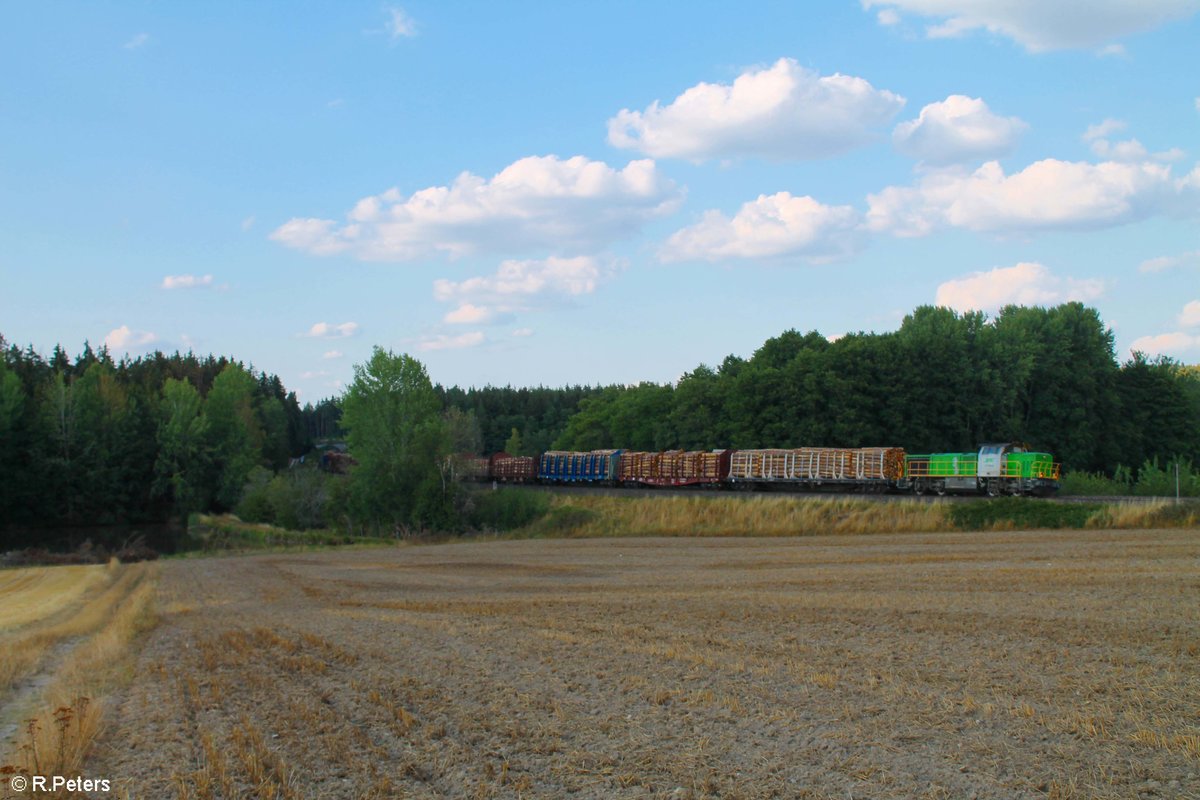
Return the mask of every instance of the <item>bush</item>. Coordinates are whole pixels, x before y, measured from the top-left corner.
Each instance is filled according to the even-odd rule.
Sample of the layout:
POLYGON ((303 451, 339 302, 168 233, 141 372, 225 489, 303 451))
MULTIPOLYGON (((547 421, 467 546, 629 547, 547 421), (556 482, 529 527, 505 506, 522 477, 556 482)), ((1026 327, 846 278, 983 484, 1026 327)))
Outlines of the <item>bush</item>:
POLYGON ((269 488, 273 478, 271 471, 258 465, 249 474, 240 499, 235 510, 238 517, 246 522, 268 523, 273 521, 275 513, 271 502, 269 488))
POLYGON ((1118 467, 1115 477, 1110 478, 1101 473, 1077 472, 1068 472, 1061 478, 1059 492, 1063 495, 1074 496, 1122 496, 1131 494, 1130 476, 1127 468, 1118 467))
MULTIPOLYGON (((1175 497, 1176 492, 1176 461, 1171 461, 1164 467, 1160 467, 1157 458, 1144 462, 1138 473, 1137 483, 1134 487, 1134 493, 1141 496, 1175 497)), ((1181 496, 1193 497, 1200 496, 1200 472, 1193 468, 1190 460, 1184 459, 1178 461, 1179 492, 1181 496)))
POLYGON ((1091 517, 1105 507, 1101 504, 1079 503, 1068 504, 1027 498, 1010 497, 984 501, 966 502, 950 504, 948 512, 951 520, 956 527, 963 530, 982 530, 1002 528, 1023 529, 1050 528, 1085 528, 1091 517))
POLYGON ((526 526, 546 515, 549 510, 550 504, 548 495, 543 492, 513 488, 505 488, 497 490, 481 492, 475 495, 473 507, 468 511, 468 521, 471 527, 483 530, 508 530, 526 526))

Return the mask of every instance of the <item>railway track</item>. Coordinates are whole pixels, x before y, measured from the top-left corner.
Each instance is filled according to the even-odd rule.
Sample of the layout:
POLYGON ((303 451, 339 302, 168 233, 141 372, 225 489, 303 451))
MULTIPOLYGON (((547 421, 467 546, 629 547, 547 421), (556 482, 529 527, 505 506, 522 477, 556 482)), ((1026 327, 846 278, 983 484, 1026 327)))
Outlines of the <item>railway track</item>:
MULTIPOLYGON (((723 490, 691 487, 672 488, 643 486, 633 487, 550 485, 521 485, 512 487, 555 494, 624 497, 647 497, 652 496, 675 497, 687 496, 707 498, 737 498, 749 501, 772 497, 786 496, 802 499, 853 499, 876 502, 911 501, 933 503, 973 502, 992 499, 982 495, 950 494, 943 496, 929 495, 919 496, 907 493, 846 492, 842 491, 795 491, 783 489, 760 491, 723 490)), ((1042 499, 1063 503, 1141 504, 1175 501, 1175 497, 1143 496, 1062 496, 1042 499)), ((1181 503, 1200 503, 1200 498, 1180 498, 1181 503)))

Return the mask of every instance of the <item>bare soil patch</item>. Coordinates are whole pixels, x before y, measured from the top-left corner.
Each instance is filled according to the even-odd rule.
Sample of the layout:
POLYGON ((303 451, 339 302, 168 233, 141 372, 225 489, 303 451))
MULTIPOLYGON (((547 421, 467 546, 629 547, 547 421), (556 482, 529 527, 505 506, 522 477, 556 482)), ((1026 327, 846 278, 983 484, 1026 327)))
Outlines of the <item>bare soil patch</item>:
POLYGON ((1200 797, 1200 537, 1194 529, 813 537, 798 539, 616 539, 483 542, 163 563, 161 623, 146 641, 134 680, 111 707, 108 730, 84 773, 113 779, 115 797, 377 797, 1070 798, 1200 797))

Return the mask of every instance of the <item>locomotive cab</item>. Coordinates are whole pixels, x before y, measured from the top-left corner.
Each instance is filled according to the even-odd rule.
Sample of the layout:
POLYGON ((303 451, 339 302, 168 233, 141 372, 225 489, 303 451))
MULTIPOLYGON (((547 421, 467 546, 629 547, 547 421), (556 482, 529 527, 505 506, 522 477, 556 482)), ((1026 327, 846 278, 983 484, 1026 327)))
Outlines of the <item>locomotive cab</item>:
POLYGON ((1057 491, 1060 468, 1049 453, 1031 452, 1024 443, 983 444, 978 452, 977 485, 979 490, 991 496, 1003 494, 1019 495, 1023 494, 1044 495, 1057 491))

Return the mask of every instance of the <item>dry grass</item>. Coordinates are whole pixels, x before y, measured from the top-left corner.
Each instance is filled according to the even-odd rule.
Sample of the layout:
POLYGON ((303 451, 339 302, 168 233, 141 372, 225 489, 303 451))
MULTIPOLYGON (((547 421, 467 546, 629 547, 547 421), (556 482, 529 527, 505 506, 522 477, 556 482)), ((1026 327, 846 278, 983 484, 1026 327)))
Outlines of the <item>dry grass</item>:
POLYGON ((51 567, 36 567, 0 570, 0 636, 7 636, 20 628, 58 615, 64 610, 81 604, 84 598, 91 595, 97 587, 108 584, 115 576, 114 567, 102 565, 71 565, 51 567))
MULTIPOLYGON (((4 574, 31 572, 34 578, 23 582, 18 577, 11 582, 19 587, 9 592, 8 597, 16 611, 11 619, 23 620, 21 626, 8 626, 9 632, 0 637, 0 700, 20 680, 38 669, 50 650, 80 637, 91 635, 110 623, 114 610, 142 579, 149 567, 136 565, 123 566, 113 559, 106 565, 33 568, 8 571, 4 574), (39 617, 28 610, 43 602, 48 611, 39 617), (65 603, 53 593, 61 588, 69 599, 65 603), (63 576, 43 575, 60 569, 66 571, 63 576), (75 586, 72 581, 78 581, 81 588, 75 586)), ((9 619, 7 612, 0 612, 0 619, 9 619)))
POLYGON ((163 588, 175 609, 148 639, 135 682, 123 694, 121 718, 103 739, 86 771, 120 778, 115 794, 142 797, 645 797, 1102 798, 1200 796, 1200 668, 1196 659, 1200 625, 1193 611, 1200 542, 1193 531, 1159 530, 756 538, 501 541, 164 564, 163 588))
POLYGON ((941 532, 961 530, 1006 531, 1046 528, 1110 529, 1193 528, 1200 524, 1200 503, 1176 505, 1168 501, 1100 504, 1055 503, 1047 500, 1020 498, 967 502, 930 502, 895 497, 885 501, 811 495, 754 494, 737 496, 706 494, 656 494, 650 497, 577 494, 552 496, 547 517, 512 533, 506 538, 549 537, 581 538, 647 536, 808 536, 812 535, 941 532))
POLYGON ((5 715, 24 718, 16 743, 11 743, 4 762, 34 774, 73 775, 79 771, 91 745, 101 729, 106 691, 123 678, 130 663, 130 643, 137 634, 152 625, 157 565, 146 562, 123 566, 114 562, 103 568, 110 581, 105 585, 94 581, 74 606, 70 618, 25 630, 4 651, 10 690, 14 679, 40 671, 39 679, 24 691, 9 692, 2 707, 5 715), (43 663, 53 654, 54 663, 43 663))
POLYGON ((657 494, 650 498, 575 495, 552 497, 552 509, 582 509, 586 514, 580 523, 567 528, 564 533, 576 537, 621 536, 781 536, 939 531, 952 529, 940 505, 904 500, 886 503, 842 498, 785 497, 768 495, 749 497, 718 497, 657 494))

